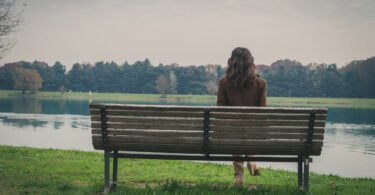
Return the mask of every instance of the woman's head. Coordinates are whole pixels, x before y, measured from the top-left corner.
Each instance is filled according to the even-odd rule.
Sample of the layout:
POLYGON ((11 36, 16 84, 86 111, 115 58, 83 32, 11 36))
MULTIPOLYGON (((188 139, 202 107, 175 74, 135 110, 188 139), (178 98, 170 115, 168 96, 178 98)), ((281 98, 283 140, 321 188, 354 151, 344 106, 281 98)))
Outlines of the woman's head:
POLYGON ((250 52, 247 48, 237 47, 232 51, 232 55, 231 56, 228 60, 228 67, 226 73, 226 77, 237 87, 247 87, 247 85, 252 83, 252 82, 256 76, 255 71, 254 59, 250 52))

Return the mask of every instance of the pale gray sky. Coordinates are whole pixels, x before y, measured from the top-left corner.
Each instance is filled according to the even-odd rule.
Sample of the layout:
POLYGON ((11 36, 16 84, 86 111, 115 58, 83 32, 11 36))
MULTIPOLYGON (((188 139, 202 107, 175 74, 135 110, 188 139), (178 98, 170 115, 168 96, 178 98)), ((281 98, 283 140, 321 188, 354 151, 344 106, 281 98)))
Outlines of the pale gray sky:
POLYGON ((336 63, 340 66, 348 63, 353 60, 361 60, 375 55, 375 0, 266 0, 262 1, 250 0, 28 0, 24 14, 24 21, 18 32, 12 35, 17 41, 16 46, 1 60, 1 64, 20 60, 31 61, 37 60, 44 61, 52 65, 56 61, 60 61, 69 68, 73 63, 80 62, 114 61, 120 64, 126 61, 132 62, 149 58, 154 65, 176 63, 183 65, 218 64, 225 65, 232 49, 237 46, 248 47, 254 55, 256 64, 270 64, 276 60, 289 58, 306 64, 310 62, 325 63, 336 63))

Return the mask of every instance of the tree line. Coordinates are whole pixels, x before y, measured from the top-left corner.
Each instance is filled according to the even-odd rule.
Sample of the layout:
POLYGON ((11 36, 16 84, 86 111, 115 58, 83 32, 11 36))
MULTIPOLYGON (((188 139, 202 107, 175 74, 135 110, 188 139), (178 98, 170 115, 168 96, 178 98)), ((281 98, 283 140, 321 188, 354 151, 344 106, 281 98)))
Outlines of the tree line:
MULTIPOLYGON (((212 64, 195 66, 180 66, 176 63, 168 65, 160 64, 156 66, 152 65, 149 59, 130 64, 126 62, 120 65, 114 62, 98 62, 94 64, 84 63, 75 63, 69 71, 60 62, 56 62, 51 66, 41 61, 28 62, 22 61, 3 65, 0 69, 0 89, 9 90, 16 90, 36 92, 37 90, 48 91, 74 91, 120 93, 159 93, 163 95, 170 94, 215 94, 217 90, 217 81, 225 75, 225 68, 219 65, 212 64)), ((257 65, 258 75, 267 80, 268 96, 291 97, 330 97, 375 98, 375 57, 364 60, 353 61, 345 66, 338 68, 336 64, 320 64, 312 63, 305 65, 293 60, 279 60, 269 65, 257 65)))

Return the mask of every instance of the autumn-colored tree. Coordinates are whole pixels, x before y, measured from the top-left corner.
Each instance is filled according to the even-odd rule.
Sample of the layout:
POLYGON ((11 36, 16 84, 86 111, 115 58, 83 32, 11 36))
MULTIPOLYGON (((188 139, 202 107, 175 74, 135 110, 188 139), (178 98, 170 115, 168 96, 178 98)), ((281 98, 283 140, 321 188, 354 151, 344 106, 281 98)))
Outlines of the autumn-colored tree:
POLYGON ((34 93, 39 89, 42 87, 42 80, 39 74, 36 70, 29 69, 17 67, 12 71, 13 87, 13 89, 20 90, 21 90, 23 94, 27 91, 34 93))
POLYGON ((217 84, 215 82, 211 81, 210 80, 207 84, 207 92, 212 95, 217 93, 218 89, 217 84))
POLYGON ((156 80, 155 82, 157 91, 161 94, 163 98, 166 94, 169 88, 169 86, 168 81, 166 77, 162 75, 160 75, 156 80))

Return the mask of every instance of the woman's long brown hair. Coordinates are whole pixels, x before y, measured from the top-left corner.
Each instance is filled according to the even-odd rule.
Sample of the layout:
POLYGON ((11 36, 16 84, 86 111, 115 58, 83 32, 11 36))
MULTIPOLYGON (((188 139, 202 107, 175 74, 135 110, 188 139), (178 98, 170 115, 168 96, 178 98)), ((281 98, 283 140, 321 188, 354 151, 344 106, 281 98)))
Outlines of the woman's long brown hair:
POLYGON ((231 81, 235 86, 236 87, 246 87, 250 86, 253 82, 256 76, 255 71, 254 59, 250 52, 247 48, 237 47, 232 51, 232 55, 231 56, 228 60, 228 67, 226 72, 226 76, 230 82, 231 81))

